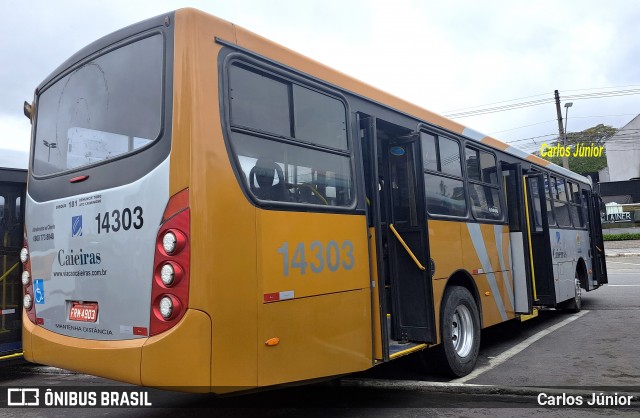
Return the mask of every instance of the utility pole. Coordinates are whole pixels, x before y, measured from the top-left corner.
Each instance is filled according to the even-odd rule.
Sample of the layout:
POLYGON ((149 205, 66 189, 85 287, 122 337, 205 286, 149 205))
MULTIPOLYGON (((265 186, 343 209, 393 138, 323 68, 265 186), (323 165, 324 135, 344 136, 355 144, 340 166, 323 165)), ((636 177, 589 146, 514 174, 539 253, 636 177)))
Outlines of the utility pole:
POLYGON ((562 144, 562 159, 564 168, 569 169, 568 162, 568 157, 564 150, 566 146, 566 136, 564 132, 562 116, 561 112, 560 99, 558 90, 555 90, 555 100, 557 113, 559 133, 559 137, 562 144))

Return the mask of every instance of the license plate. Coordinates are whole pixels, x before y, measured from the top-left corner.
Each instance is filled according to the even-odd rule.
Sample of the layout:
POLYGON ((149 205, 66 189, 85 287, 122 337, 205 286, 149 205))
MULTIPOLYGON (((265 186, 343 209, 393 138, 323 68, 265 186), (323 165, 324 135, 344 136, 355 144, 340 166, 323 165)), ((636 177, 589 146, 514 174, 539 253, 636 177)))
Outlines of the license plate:
POLYGON ((71 308, 69 314, 69 320, 87 322, 96 322, 97 318, 98 308, 98 303, 86 303, 72 302, 71 308))

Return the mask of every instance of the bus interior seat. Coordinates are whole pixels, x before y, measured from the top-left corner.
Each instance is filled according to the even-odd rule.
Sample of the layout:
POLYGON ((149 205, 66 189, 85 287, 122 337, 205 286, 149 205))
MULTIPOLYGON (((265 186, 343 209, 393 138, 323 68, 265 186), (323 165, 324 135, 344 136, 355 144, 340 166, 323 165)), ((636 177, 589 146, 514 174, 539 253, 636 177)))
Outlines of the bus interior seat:
POLYGON ((272 160, 262 158, 257 160, 255 165, 250 171, 249 178, 250 188, 252 193, 261 200, 284 201, 288 201, 288 191, 284 179, 284 174, 282 168, 272 160), (278 183, 273 184, 275 176, 277 176, 278 183))

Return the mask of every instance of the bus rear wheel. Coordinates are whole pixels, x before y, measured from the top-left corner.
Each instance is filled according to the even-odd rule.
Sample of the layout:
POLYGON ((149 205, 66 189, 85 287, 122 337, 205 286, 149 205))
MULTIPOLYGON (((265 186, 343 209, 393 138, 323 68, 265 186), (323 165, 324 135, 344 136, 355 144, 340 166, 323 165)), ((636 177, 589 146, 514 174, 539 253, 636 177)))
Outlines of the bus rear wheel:
POLYGON ((573 298, 563 303, 561 307, 567 310, 567 311, 575 313, 580 312, 581 308, 581 288, 580 281, 576 273, 575 282, 575 294, 573 298))
POLYGON ((472 295, 466 288, 459 286, 451 286, 445 292, 442 305, 440 335, 441 333, 441 343, 438 349, 441 360, 442 371, 449 376, 460 377, 467 375, 474 369, 478 355, 480 343, 480 325, 478 308, 472 295))

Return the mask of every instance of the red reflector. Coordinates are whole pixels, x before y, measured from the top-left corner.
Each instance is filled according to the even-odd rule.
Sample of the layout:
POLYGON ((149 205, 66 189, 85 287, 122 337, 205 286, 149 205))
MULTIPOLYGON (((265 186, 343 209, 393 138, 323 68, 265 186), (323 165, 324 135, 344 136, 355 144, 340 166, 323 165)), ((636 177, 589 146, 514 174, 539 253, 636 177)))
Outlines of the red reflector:
POLYGON ((270 302, 278 301, 280 300, 280 296, 279 292, 275 293, 272 293, 264 294, 264 301, 265 303, 270 302))
POLYGON ((286 290, 288 291, 284 291, 272 293, 268 293, 264 294, 264 303, 274 302, 279 301, 283 301, 287 300, 294 299, 295 295, 295 294, 294 290, 286 290))
POLYGON ((146 336, 148 335, 148 331, 146 327, 133 327, 133 334, 136 335, 146 336))
POLYGON ((84 175, 80 176, 74 177, 69 180, 71 183, 75 183, 84 181, 90 177, 87 175, 84 175))
POLYGON ((36 324, 39 325, 44 325, 44 319, 42 318, 36 318, 36 324))
POLYGON ((189 189, 185 189, 175 194, 177 195, 172 196, 168 203, 164 213, 162 222, 167 220, 176 214, 188 208, 189 204, 189 189))

